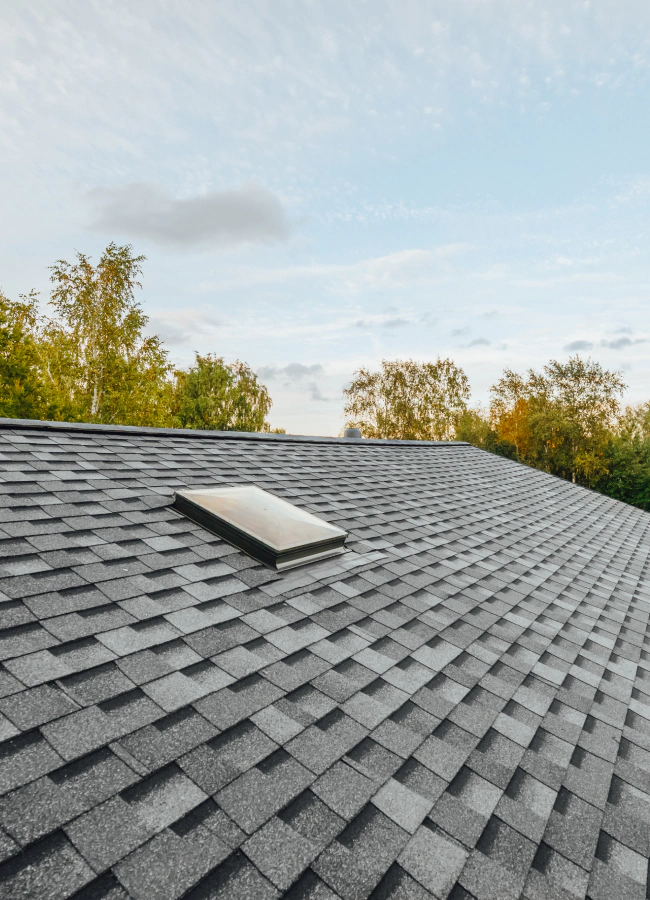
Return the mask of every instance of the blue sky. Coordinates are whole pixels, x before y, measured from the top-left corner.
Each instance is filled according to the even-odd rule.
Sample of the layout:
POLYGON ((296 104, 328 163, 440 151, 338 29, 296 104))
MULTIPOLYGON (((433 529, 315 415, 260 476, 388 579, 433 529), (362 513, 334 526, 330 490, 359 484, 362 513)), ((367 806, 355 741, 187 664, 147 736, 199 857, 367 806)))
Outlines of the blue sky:
POLYGON ((264 377, 274 401, 270 422, 295 433, 337 434, 342 426, 342 389, 358 366, 378 366, 382 358, 454 359, 470 377, 474 402, 487 402, 490 386, 506 365, 521 370, 578 351, 624 373, 630 403, 650 398, 650 326, 648 322, 650 174, 650 9, 644 0, 538 2, 483 0, 444 2, 229 2, 5 2, 0 6, 0 284, 9 297, 36 287, 47 300, 47 266, 80 250, 96 256, 111 239, 147 255, 141 301, 177 365, 187 365, 196 350, 245 360, 264 377))

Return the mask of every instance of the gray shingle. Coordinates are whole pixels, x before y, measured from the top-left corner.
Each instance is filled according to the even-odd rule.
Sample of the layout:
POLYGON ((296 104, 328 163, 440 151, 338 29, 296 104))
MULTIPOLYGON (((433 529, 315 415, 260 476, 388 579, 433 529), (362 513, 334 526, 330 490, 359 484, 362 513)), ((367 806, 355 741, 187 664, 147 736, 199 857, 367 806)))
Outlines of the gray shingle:
POLYGON ((279 750, 241 775, 216 795, 217 802, 236 823, 245 831, 250 834, 287 804, 314 780, 315 776, 297 762, 283 750, 279 750))
POLYGON ((143 844, 146 840, 180 819, 206 799, 206 795, 175 766, 169 766, 121 793, 116 797, 96 807, 73 822, 66 829, 67 834, 85 859, 95 868, 100 871, 112 865, 143 844))
POLYGON ((462 871, 468 856, 467 850, 442 833, 422 825, 415 833, 399 856, 398 861, 401 867, 428 890, 438 897, 447 897, 462 871))
POLYGON ((184 894, 227 857, 230 851, 218 838, 202 825, 186 826, 181 822, 174 828, 162 832, 115 867, 115 872, 122 885, 126 888, 130 896, 144 899, 154 896, 159 900, 174 900, 184 894))
POLYGON ((65 836, 59 832, 32 847, 24 853, 5 862, 0 869, 0 894, 12 900, 64 900, 94 878, 94 873, 75 850, 65 836))
POLYGON ((313 859, 318 851, 316 846, 281 820, 274 817, 247 840, 242 849, 262 873, 277 887, 282 891, 286 891, 313 859))
POLYGON ((43 724, 72 712, 78 709, 78 705, 62 691, 54 685, 43 685, 32 689, 13 694, 0 700, 0 711, 10 719, 20 730, 25 731, 43 724))
POLYGON ((408 840, 408 834, 392 822, 370 803, 360 814, 317 859, 313 867, 317 874, 345 900, 351 900, 359 896, 367 896, 381 879, 384 873, 394 861, 408 840))
POLYGON ((31 731, 25 734, 17 736, 0 745, 0 794, 27 783, 46 773, 61 767, 64 761, 37 731, 31 731))
POLYGON ((275 900, 280 897, 280 893, 242 853, 235 853, 214 870, 210 874, 200 885, 187 895, 188 900, 249 900, 254 897, 258 900, 275 900))
POLYGON ((137 781, 137 775, 108 750, 102 750, 62 768, 6 795, 0 801, 0 821, 5 829, 23 845, 30 843, 43 835, 51 832, 71 819, 137 781))

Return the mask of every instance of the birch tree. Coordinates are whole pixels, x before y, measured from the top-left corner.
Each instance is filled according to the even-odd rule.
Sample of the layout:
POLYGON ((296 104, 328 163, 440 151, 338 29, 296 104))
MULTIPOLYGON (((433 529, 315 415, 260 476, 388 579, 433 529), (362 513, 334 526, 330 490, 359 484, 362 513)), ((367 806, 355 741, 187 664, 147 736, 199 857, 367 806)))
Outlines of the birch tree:
POLYGON ((51 267, 51 302, 55 315, 42 333, 47 378, 65 418, 90 422, 142 425, 164 425, 168 423, 171 386, 171 367, 159 337, 145 334, 148 318, 136 300, 135 291, 142 286, 139 280, 145 256, 134 256, 130 245, 120 246, 110 243, 95 266, 87 254, 77 253, 73 264, 61 259, 51 267))
POLYGON ((382 361, 380 370, 375 372, 363 367, 356 372, 350 386, 343 391, 346 399, 344 410, 347 420, 347 426, 360 428, 364 437, 410 440, 447 440, 453 438, 458 417, 465 410, 470 393, 468 380, 463 370, 449 359, 439 359, 434 363, 421 363, 411 360, 382 361))

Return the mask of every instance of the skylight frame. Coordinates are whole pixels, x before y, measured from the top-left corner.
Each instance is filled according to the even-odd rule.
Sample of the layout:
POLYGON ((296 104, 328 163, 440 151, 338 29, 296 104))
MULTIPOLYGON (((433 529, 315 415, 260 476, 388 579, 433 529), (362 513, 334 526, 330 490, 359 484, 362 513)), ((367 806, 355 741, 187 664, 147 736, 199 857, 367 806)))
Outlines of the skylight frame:
POLYGON ((244 552, 254 559, 279 572, 346 553, 345 543, 348 532, 270 492, 251 484, 241 485, 222 485, 176 491, 172 505, 185 516, 244 552), (231 496, 242 490, 242 503, 247 502, 243 492, 248 491, 248 502, 257 500, 270 506, 269 523, 271 528, 274 515, 281 517, 282 512, 293 511, 293 518, 305 526, 306 531, 311 523, 321 531, 329 532, 329 536, 319 539, 292 543, 286 547, 273 543, 233 520, 233 516, 225 515, 207 507, 200 502, 200 497, 225 497, 227 492, 231 496))

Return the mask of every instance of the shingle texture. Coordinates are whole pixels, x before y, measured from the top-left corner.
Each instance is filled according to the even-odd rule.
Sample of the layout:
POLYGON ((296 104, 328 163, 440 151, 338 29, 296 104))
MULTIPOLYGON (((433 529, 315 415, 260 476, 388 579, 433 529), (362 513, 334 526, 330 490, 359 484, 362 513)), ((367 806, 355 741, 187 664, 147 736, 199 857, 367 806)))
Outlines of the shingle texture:
POLYGON ((5 422, 0 429, 0 896, 20 900, 174 900, 181 898, 358 900, 646 898, 650 848, 650 515, 470 446, 268 439, 166 432, 44 428, 5 422), (278 575, 182 517, 170 505, 175 488, 254 483, 349 531, 347 555, 278 575))

